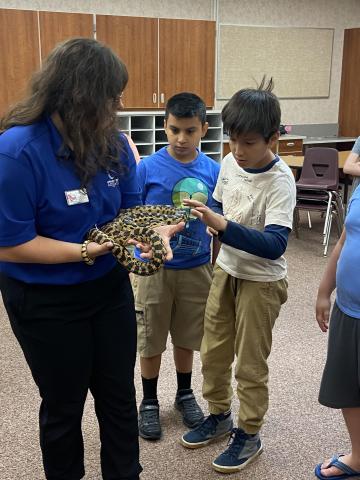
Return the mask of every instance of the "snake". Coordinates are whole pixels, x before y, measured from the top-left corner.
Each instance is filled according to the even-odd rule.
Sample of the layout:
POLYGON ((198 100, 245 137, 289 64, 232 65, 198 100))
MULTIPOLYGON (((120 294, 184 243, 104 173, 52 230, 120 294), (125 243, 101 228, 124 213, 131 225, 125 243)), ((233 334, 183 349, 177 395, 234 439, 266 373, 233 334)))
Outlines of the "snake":
POLYGON ((116 218, 100 227, 92 228, 88 233, 88 239, 100 244, 111 240, 114 246, 111 251, 119 263, 125 267, 128 271, 141 276, 150 276, 157 272, 164 264, 167 251, 161 236, 154 229, 159 226, 164 225, 175 225, 181 222, 187 222, 189 217, 189 209, 183 208, 183 209, 168 205, 144 205, 120 210, 116 218), (135 239, 140 242, 150 244, 152 249, 152 258, 147 261, 143 261, 135 257, 133 251, 129 250, 128 239, 135 239))

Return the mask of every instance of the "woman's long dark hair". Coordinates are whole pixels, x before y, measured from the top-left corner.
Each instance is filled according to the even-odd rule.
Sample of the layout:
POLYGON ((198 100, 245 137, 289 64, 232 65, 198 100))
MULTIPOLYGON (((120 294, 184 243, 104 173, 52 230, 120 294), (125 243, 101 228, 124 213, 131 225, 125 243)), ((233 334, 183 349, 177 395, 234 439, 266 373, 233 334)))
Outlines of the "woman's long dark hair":
POLYGON ((10 109, 0 122, 0 132, 13 126, 33 124, 43 116, 58 112, 63 123, 66 136, 71 142, 74 153, 75 168, 79 175, 83 186, 101 169, 121 169, 118 158, 121 147, 116 122, 116 114, 119 104, 119 96, 127 85, 128 75, 126 67, 110 48, 92 38, 73 38, 58 45, 49 55, 40 70, 33 75, 28 96, 10 109))

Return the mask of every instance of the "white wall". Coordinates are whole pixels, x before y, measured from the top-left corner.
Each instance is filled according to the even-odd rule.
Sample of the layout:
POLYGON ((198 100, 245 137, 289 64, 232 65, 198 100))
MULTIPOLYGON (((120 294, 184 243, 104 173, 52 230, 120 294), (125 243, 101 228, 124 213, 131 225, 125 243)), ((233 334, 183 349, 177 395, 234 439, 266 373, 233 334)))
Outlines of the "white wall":
MULTIPOLYGON (((341 75, 343 40, 343 32, 345 28, 353 28, 360 27, 360 0, 195 0, 53 0, 0 0, 0 8, 15 8, 24 9, 94 13, 156 17, 200 19, 208 20, 215 19, 220 23, 247 25, 274 26, 322 27, 335 29, 333 55, 329 98, 321 99, 303 99, 281 100, 283 122, 291 124, 337 123, 341 75)), ((286 44, 281 52, 274 51, 274 55, 281 55, 286 63, 286 44)), ((225 102, 217 102, 216 107, 220 108, 225 102)))
MULTIPOLYGON (((283 26, 335 28, 330 87, 330 97, 323 99, 301 99, 281 100, 282 114, 282 122, 288 124, 338 123, 338 113, 341 76, 343 41, 343 32, 345 28, 353 28, 360 27, 360 0, 223 0, 219 0, 218 9, 218 19, 219 23, 259 26, 283 26)), ((286 44, 280 52, 274 51, 274 55, 280 55, 286 63, 286 44)), ((309 70, 317 67, 309 66, 309 70)), ((219 107, 225 102, 219 102, 219 107)))
POLYGON ((92 13, 117 15, 174 18, 199 19, 209 20, 213 18, 213 0, 109 0, 0 0, 0 8, 14 8, 32 10, 39 10, 65 12, 92 13))

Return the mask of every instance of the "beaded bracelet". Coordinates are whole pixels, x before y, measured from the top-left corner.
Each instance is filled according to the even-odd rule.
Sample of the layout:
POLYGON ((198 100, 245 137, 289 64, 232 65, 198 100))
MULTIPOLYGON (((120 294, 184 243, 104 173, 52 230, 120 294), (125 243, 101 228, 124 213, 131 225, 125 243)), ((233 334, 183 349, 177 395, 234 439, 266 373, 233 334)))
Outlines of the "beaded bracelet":
POLYGON ((90 266, 94 264, 95 263, 95 259, 90 258, 87 251, 87 247, 91 240, 85 240, 82 245, 81 248, 81 252, 82 260, 83 260, 85 264, 90 266))

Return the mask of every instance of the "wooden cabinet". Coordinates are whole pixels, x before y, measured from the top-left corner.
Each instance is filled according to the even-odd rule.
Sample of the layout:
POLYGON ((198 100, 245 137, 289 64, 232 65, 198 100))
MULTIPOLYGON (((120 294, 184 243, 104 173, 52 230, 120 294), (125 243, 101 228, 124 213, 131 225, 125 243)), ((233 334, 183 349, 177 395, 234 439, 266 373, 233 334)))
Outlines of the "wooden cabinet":
POLYGON ((122 17, 102 15, 96 15, 96 22, 97 39, 109 45, 123 60, 129 69, 129 82, 124 95, 125 109, 142 108, 163 108, 169 97, 182 91, 190 91, 196 93, 203 98, 208 107, 212 107, 214 103, 215 45, 215 21, 158 19, 139 17, 122 17))
POLYGON ((215 21, 159 19, 159 82, 160 104, 163 105, 173 94, 185 91, 189 91, 197 94, 203 99, 208 107, 212 107, 214 103, 214 95, 215 87, 214 83, 215 65, 215 21))
POLYGON ((96 38, 112 47, 115 52, 125 63, 129 72, 129 82, 124 94, 125 109, 149 109, 164 108, 166 102, 173 95, 182 91, 191 91, 202 97, 208 107, 214 107, 215 75, 215 40, 216 30, 214 21, 151 18, 52 12, 46 11, 29 11, 0 9, 0 37, 2 48, 0 59, 0 112, 4 112, 10 104, 21 98, 32 72, 40 66, 41 62, 58 43, 72 37, 93 37, 96 29, 96 38))
POLYGON ((303 155, 303 140, 301 139, 285 138, 281 138, 281 136, 278 142, 278 146, 277 153, 281 156, 292 155, 299 156, 303 155))
POLYGON ((89 14, 73 13, 65 13, 40 11, 39 14, 40 39, 41 51, 41 58, 44 59, 49 54, 56 44, 72 37, 88 37, 93 38, 93 16, 89 14))
POLYGON ((360 70, 360 28, 346 29, 344 33, 343 59, 342 66, 342 72, 339 107, 339 135, 343 136, 356 137, 360 135, 360 90, 359 86, 360 70))
POLYGON ((0 42, 2 49, 0 57, 0 116, 12 105, 23 97, 32 73, 40 67, 41 62, 57 43, 71 37, 93 37, 93 24, 92 15, 67 13, 45 12, 0 9, 0 42))
POLYGON ((126 108, 156 108, 158 104, 158 19, 141 17, 126 17, 103 15, 96 15, 96 27, 97 39, 112 47, 114 51, 124 62, 128 68, 129 76, 129 81, 123 96, 123 101, 126 108))
POLYGON ((0 115, 4 114, 11 104, 19 100, 24 94, 32 73, 37 70, 40 64, 40 58, 38 40, 38 30, 37 13, 33 11, 29 11, 0 9, 0 43, 1 47, 0 64, 0 115))

